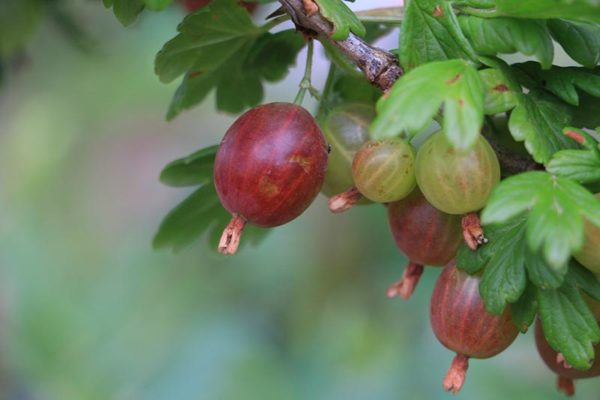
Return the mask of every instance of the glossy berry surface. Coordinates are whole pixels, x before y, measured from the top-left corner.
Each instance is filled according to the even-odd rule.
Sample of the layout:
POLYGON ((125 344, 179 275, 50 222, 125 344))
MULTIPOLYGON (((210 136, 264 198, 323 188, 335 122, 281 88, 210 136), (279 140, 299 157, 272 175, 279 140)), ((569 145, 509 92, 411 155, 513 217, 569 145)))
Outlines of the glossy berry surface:
POLYGON ((322 191, 328 197, 338 194, 355 185, 352 176, 352 162, 356 153, 369 139, 368 127, 375 116, 375 109, 370 105, 358 103, 349 103, 338 107, 332 110, 321 125, 324 136, 331 147, 329 158, 328 169, 322 191))
MULTIPOLYGON (((585 223, 584 244, 582 249, 575 255, 575 259, 591 271, 600 276, 600 228, 594 225, 586 219, 585 223)), ((600 200, 600 192, 595 196, 600 200)))
POLYGON ((438 266, 447 264, 455 255, 462 241, 461 217, 443 213, 429 203, 417 188, 409 196, 399 201, 388 204, 388 220, 391 232, 398 247, 411 261, 418 264, 438 266))
POLYGON ((371 141, 364 144, 355 155, 352 166, 352 174, 355 186, 363 196, 373 201, 384 203, 395 201, 405 197, 416 187, 415 172, 415 152, 411 145, 402 140, 396 139, 390 139, 379 141, 371 141))
POLYGON ((449 349, 466 356, 476 358, 489 358, 505 350, 517 337, 518 331, 512 320, 511 314, 508 308, 499 316, 487 312, 479 292, 480 277, 476 276, 471 276, 457 268, 454 260, 445 266, 435 285, 431 300, 430 315, 432 328, 435 335, 442 344, 449 349))
POLYGON ((225 134, 216 156, 214 176, 217 193, 224 207, 230 212, 258 226, 271 227, 286 223, 296 218, 310 205, 320 190, 326 173, 328 153, 325 140, 315 120, 304 108, 290 103, 270 103, 253 108, 238 118, 225 134))
POLYGON ((484 137, 480 136, 472 148, 465 151, 458 151, 452 147, 442 133, 438 132, 428 139, 419 150, 416 160, 416 178, 419 186, 424 195, 431 204, 443 212, 450 214, 463 214, 481 209, 486 203, 493 189, 500 179, 500 168, 498 160, 493 150, 484 137))

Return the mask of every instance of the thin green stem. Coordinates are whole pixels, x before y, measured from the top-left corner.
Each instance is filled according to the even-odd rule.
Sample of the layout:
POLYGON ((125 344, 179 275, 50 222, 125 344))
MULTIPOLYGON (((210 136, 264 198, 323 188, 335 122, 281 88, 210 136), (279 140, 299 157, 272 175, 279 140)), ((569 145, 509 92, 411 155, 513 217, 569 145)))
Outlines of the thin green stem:
POLYGON ((307 48, 307 53, 305 70, 304 75, 299 85, 300 88, 296 97, 294 101, 294 104, 301 105, 304 99, 306 92, 309 91, 314 97, 318 97, 318 92, 312 87, 311 80, 313 57, 314 47, 314 43, 313 39, 308 39, 307 48))
POLYGON ((272 19, 260 27, 261 32, 266 32, 270 30, 280 24, 290 20, 290 16, 287 14, 272 19))
POLYGON ((495 7, 489 8, 487 9, 477 8, 469 6, 458 6, 457 8, 462 12, 474 16, 485 18, 489 18, 496 17, 500 16, 500 15, 495 7))
POLYGON ((363 22, 370 22, 393 25, 400 25, 404 18, 404 7, 390 7, 386 8, 380 8, 372 9, 361 11, 356 12, 356 16, 363 22))

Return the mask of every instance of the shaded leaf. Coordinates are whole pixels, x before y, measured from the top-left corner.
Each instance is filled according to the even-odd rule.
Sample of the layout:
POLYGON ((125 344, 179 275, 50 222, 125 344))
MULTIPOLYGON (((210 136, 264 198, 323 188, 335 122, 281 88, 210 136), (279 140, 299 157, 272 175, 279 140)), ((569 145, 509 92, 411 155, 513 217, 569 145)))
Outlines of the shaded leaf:
MULTIPOLYGON (((153 240, 153 249, 170 249, 176 253, 207 234, 209 240, 208 243, 212 251, 217 251, 217 244, 223 230, 231 219, 231 215, 221 206, 212 181, 199 188, 167 214, 161 223, 158 231, 153 240)), ((258 244, 271 230, 248 225, 245 229, 240 245, 258 244)))
POLYGON ((14 54, 23 48, 39 24, 42 16, 43 6, 40 0, 2 0, 0 3, 0 57, 8 57, 14 54))
POLYGON ((158 231, 153 240, 153 245, 154 249, 169 248, 176 252, 187 246, 196 240, 212 226, 218 226, 225 227, 231 217, 227 211, 221 206, 215 191, 214 186, 211 182, 196 190, 187 198, 173 209, 168 214, 161 223, 158 231))
POLYGON ((576 260, 572 259, 570 263, 569 270, 569 275, 575 284, 588 295, 594 299, 600 302, 600 279, 590 271, 577 262, 576 260))
POLYGON ((577 147, 576 143, 564 136, 562 132, 563 128, 571 124, 571 113, 569 108, 552 96, 539 91, 533 91, 527 94, 519 96, 518 104, 511 114, 509 121, 509 129, 514 139, 518 141, 523 141, 527 150, 538 163, 547 163, 553 154, 559 150, 577 147))
POLYGON ((578 369, 588 369, 592 364, 594 357, 594 344, 600 341, 600 329, 592 313, 572 280, 567 278, 559 289, 546 290, 538 289, 536 295, 539 306, 539 313, 544 335, 553 349, 562 353, 569 364, 578 369))
POLYGON ((283 78, 295 61, 298 53, 305 44, 302 36, 291 30, 282 31, 277 33, 261 32, 259 28, 254 27, 245 10, 237 5, 226 7, 222 5, 217 10, 204 8, 186 18, 179 28, 180 34, 166 44, 156 58, 156 71, 163 81, 169 81, 186 71, 184 78, 174 96, 167 114, 167 119, 172 119, 182 111, 199 103, 216 87, 216 102, 219 110, 235 113, 239 113, 260 103, 263 97, 263 81, 276 81, 283 78), (214 20, 214 13, 220 11, 224 14, 217 20, 230 25, 239 19, 239 25, 226 29, 214 20), (202 25, 208 19, 212 24, 202 25))
POLYGON ((500 54, 509 54, 519 52, 525 55, 534 57, 541 63, 544 68, 551 68, 554 54, 553 42, 545 23, 541 21, 524 19, 504 18, 487 19, 473 16, 461 16, 458 21, 465 35, 471 42, 476 52, 481 55, 492 56, 500 54))
POLYGON ((548 21, 548 26, 554 38, 571 58, 582 65, 589 68, 594 68, 600 61, 600 24, 596 23, 580 22, 558 19, 548 21))
POLYGON ((489 242, 475 251, 470 250, 466 245, 461 246, 457 256, 457 266, 470 274, 475 273, 483 268, 483 275, 481 279, 479 290, 485 304, 487 311, 496 314, 501 314, 509 303, 517 301, 525 289, 526 281, 524 246, 525 219, 521 218, 516 218, 504 224, 486 226, 485 231, 489 242))
POLYGON ((186 157, 174 161, 168 164, 162 171, 160 175, 160 181, 165 184, 175 187, 190 186, 205 184, 213 180, 213 169, 216 153, 218 149, 218 145, 205 148, 193 153, 186 157))
POLYGON ((408 70, 429 62, 458 58, 475 61, 475 52, 461 30, 452 6, 449 2, 438 0, 412 0, 407 5, 403 22, 401 26, 399 49, 400 59, 403 67, 408 70))
POLYGON ((137 17, 142 11, 145 5, 144 0, 113 0, 104 3, 106 7, 112 6, 113 11, 116 17, 122 25, 127 26, 134 22, 137 17))
POLYGON ((548 71, 541 70, 538 64, 531 62, 517 64, 513 65, 528 76, 525 83, 530 89, 543 88, 549 91, 567 103, 575 106, 579 104, 579 97, 578 90, 585 92, 593 96, 600 97, 600 70, 590 70, 585 68, 571 67, 560 67, 554 66, 548 71))
POLYGON ((538 310, 538 305, 536 297, 536 290, 534 286, 528 283, 525 289, 517 301, 511 304, 511 310, 513 322, 522 333, 525 333, 533 323, 538 310))
POLYGON ((536 286, 542 289, 554 289, 560 287, 563 283, 568 270, 568 263, 558 269, 550 267, 545 261, 543 256, 539 252, 535 253, 525 246, 525 252, 523 255, 526 259, 526 267, 529 280, 536 286))

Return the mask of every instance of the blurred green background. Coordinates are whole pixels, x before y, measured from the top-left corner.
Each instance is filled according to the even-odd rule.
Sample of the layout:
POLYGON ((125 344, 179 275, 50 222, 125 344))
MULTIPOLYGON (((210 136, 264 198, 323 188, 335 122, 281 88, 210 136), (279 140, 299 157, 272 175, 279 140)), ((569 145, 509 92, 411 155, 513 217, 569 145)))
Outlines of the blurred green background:
MULTIPOLYGON (((79 51, 52 21, 43 22, 24 54, 6 71, 0 91, 0 392, 2 399, 345 399, 449 399, 440 384, 453 355, 435 340, 428 324, 429 296, 438 270, 428 268, 413 300, 387 300, 384 290, 401 275, 405 260, 393 245, 382 206, 361 207, 341 216, 328 214, 323 196, 298 220, 277 229, 257 247, 246 247, 232 259, 218 255, 201 241, 178 254, 152 251, 151 239, 164 215, 190 192, 161 186, 157 177, 165 163, 218 141, 235 116, 216 114, 213 98, 168 124, 163 118, 175 86, 161 84, 153 73, 153 56, 172 35, 183 13, 175 7, 163 13, 147 13, 129 29, 122 28, 99 1, 71 1, 79 22, 96 42, 91 51, 79 51)), ((472 360, 467 382, 458 399, 561 398, 554 388, 554 378, 538 358, 531 334, 520 337, 508 351, 489 361, 472 360)), ((302 71, 296 70, 285 82, 267 87, 267 100, 292 100, 302 71)), ((577 382, 578 398, 598 399, 598 380, 577 382)), ((316 72, 323 77, 326 65, 321 60, 316 72)))

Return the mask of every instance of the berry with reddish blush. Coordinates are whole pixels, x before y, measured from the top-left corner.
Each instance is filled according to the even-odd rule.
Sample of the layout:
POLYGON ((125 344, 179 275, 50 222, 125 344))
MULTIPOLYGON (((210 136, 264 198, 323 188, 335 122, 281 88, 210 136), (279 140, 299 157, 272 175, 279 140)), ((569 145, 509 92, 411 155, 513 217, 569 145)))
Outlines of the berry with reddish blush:
MULTIPOLYGON (((586 370, 579 370, 572 367, 565 361, 563 356, 552 348, 544 336, 541 321, 537 319, 535 329, 535 339, 538 352, 548 368, 557 374, 557 389, 570 396, 575 395, 575 386, 573 381, 577 379, 584 379, 600 376, 600 343, 594 346, 596 357, 590 369, 586 370)), ((588 298, 588 304, 595 316, 596 320, 600 323, 600 303, 588 298)))
POLYGON ((433 331, 438 340, 447 348, 457 353, 443 382, 444 390, 451 391, 456 394, 460 391, 465 381, 469 358, 485 359, 498 354, 508 348, 516 338, 519 332, 512 320, 510 308, 506 308, 502 315, 495 315, 486 311, 483 301, 479 293, 480 276, 471 276, 457 268, 454 259, 445 266, 437 281, 431 298, 430 317, 433 331))
POLYGON ((437 266, 443 266, 455 257, 463 237, 460 216, 445 214, 431 205, 417 188, 407 198, 388 204, 388 220, 391 232, 398 248, 409 258, 410 262, 406 268, 402 279, 391 287, 388 291, 388 296, 392 297, 397 295, 407 300, 412 294, 422 273, 424 265, 437 266))
POLYGON ((405 141, 398 139, 388 139, 379 141, 371 141, 364 144, 358 151, 354 157, 352 165, 352 175, 356 189, 365 197, 375 202, 386 203, 399 200, 407 196, 416 187, 415 172, 415 152, 413 147, 405 141))
POLYGON ((496 155, 485 138, 481 135, 471 149, 462 151, 453 148, 442 133, 438 132, 432 135, 419 149, 416 160, 416 178, 419 186, 424 195, 433 206, 448 214, 463 214, 479 210, 485 205, 493 189, 500 180, 500 166, 496 155))
POLYGON ((224 232, 218 249, 225 254, 235 254, 242 231, 246 222, 263 227, 275 227, 286 223, 298 217, 312 202, 320 190, 326 174, 328 154, 328 146, 314 118, 302 107, 289 103, 270 103, 253 108, 238 118, 228 130, 223 139, 216 155, 214 171, 214 179, 217 193, 222 204, 234 217, 224 232))

